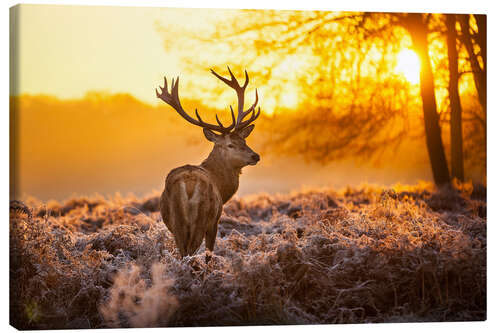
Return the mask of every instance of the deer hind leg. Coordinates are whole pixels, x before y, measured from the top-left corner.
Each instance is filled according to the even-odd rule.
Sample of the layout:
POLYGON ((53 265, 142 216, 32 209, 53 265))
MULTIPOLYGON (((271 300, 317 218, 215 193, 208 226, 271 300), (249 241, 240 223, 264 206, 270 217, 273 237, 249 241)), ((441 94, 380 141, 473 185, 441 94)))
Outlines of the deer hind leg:
POLYGON ((205 239, 206 249, 209 251, 206 253, 205 262, 208 264, 211 259, 212 255, 211 255, 214 249, 217 234, 218 224, 218 217, 216 221, 213 225, 209 226, 206 232, 205 239))
POLYGON ((170 224, 167 225, 174 236, 176 246, 180 253, 181 257, 188 255, 186 245, 186 234, 184 217, 180 210, 182 203, 177 200, 173 198, 169 201, 170 207, 168 220, 170 224))
POLYGON ((178 195, 176 199, 176 217, 175 236, 177 246, 182 256, 192 255, 197 251, 201 244, 205 235, 207 220, 207 213, 205 199, 205 190, 207 186, 205 182, 196 182, 191 190, 187 191, 185 182, 182 181, 178 183, 179 188, 178 195))
POLYGON ((177 216, 177 221, 176 230, 174 234, 175 243, 182 257, 189 255, 193 255, 197 250, 201 244, 203 240, 203 233, 196 229, 192 227, 191 223, 198 221, 187 220, 182 216, 177 216))
POLYGON ((194 229, 193 224, 193 217, 197 216, 197 210, 190 209, 189 200, 185 191, 185 184, 181 181, 176 183, 177 189, 170 192, 177 194, 169 196, 168 223, 167 225, 173 234, 178 251, 179 250, 181 257, 193 254, 196 250, 192 248, 194 229))
POLYGON ((207 217, 211 223, 208 225, 205 236, 205 242, 207 251, 205 260, 207 264, 211 259, 211 255, 214 249, 218 228, 218 224, 220 219, 221 211, 220 209, 214 209, 213 202, 211 202, 212 206, 210 213, 207 217))
POLYGON ((218 223, 214 223, 214 225, 209 227, 207 231, 206 232, 205 239, 206 243, 206 247, 209 251, 213 252, 214 247, 217 234, 217 229, 218 223))

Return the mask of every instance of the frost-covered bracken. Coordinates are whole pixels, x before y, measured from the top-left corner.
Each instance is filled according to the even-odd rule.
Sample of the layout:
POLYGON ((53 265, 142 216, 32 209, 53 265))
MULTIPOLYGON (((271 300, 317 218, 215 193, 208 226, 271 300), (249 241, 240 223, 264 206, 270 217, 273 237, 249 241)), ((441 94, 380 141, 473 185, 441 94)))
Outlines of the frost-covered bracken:
POLYGON ((481 186, 463 185, 436 190, 426 183, 418 186, 398 186, 391 188, 367 187, 337 191, 326 189, 297 192, 286 195, 260 195, 230 200, 224 208, 219 227, 216 248, 211 261, 206 265, 203 245, 194 255, 181 258, 172 235, 160 220, 158 193, 149 197, 75 198, 62 204, 54 202, 43 204, 34 200, 11 202, 10 225, 10 321, 15 327, 25 329, 274 324, 352 323, 426 321, 484 320, 486 315, 486 189, 481 186))

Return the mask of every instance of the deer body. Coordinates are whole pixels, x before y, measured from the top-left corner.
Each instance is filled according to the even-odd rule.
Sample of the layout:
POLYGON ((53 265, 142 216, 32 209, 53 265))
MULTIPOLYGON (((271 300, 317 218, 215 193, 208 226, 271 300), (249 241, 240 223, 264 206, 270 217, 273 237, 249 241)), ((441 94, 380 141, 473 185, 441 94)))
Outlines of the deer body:
POLYGON ((172 83, 172 92, 168 93, 166 80, 161 94, 157 92, 157 96, 169 104, 182 116, 190 122, 202 127, 205 137, 214 144, 214 148, 207 158, 199 166, 187 165, 173 169, 168 175, 165 181, 165 188, 160 199, 160 211, 164 222, 174 236, 177 247, 182 257, 194 254, 205 238, 206 247, 209 251, 213 251, 217 233, 217 227, 222 211, 222 207, 234 194, 238 189, 241 170, 244 166, 256 164, 261 157, 246 145, 245 138, 253 131, 254 125, 250 123, 256 119, 260 113, 255 114, 255 107, 259 98, 256 91, 256 100, 251 108, 243 113, 243 94, 248 81, 248 74, 244 86, 240 86, 229 69, 231 80, 226 79, 213 72, 217 77, 237 91, 238 97, 238 117, 236 121, 231 107, 233 123, 228 127, 224 127, 216 116, 219 126, 204 123, 196 110, 197 120, 193 119, 183 110, 178 97, 178 80, 172 83), (248 121, 243 120, 249 113, 253 113, 248 121), (222 133, 217 135, 214 131, 222 133))
POLYGON ((180 252, 181 256, 192 255, 200 246, 204 238, 206 238, 206 247, 213 249, 217 231, 217 226, 222 210, 223 201, 219 192, 207 171, 197 166, 186 165, 182 167, 172 170, 167 177, 165 183, 165 189, 162 194, 160 204, 160 210, 164 222, 175 237, 176 245, 180 252))

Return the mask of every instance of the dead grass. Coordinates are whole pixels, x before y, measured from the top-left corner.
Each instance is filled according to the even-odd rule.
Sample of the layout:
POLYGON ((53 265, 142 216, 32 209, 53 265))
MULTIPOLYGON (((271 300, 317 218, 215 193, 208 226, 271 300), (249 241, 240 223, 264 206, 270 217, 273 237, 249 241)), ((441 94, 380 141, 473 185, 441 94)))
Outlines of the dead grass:
POLYGON ((74 198, 65 203, 11 202, 10 227, 10 323, 20 329, 233 325, 268 324, 298 324, 486 320, 486 189, 480 186, 458 185, 437 191, 427 184, 417 186, 397 186, 393 188, 364 187, 337 192, 329 189, 270 196, 263 195, 231 200, 225 207, 212 260, 206 265, 203 245, 195 256, 180 259, 171 234, 160 220, 157 194, 147 198, 74 198))

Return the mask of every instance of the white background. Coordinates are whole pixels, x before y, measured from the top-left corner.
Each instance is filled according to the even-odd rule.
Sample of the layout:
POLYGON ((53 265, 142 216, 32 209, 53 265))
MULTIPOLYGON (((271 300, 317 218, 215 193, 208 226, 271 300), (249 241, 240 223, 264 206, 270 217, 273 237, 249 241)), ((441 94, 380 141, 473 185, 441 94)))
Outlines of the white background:
MULTIPOLYGON (((28 3, 35 4, 111 5, 126 6, 216 8, 279 9, 354 11, 464 13, 487 13, 488 57, 488 148, 487 156, 488 174, 488 317, 487 322, 465 323, 378 324, 368 325, 336 325, 290 326, 203 328, 188 328, 189 332, 193 331, 210 333, 224 331, 252 332, 255 330, 296 332, 310 330, 318 332, 359 332, 369 330, 374 333, 383 332, 420 332, 457 331, 461 332, 480 331, 497 331, 500 327, 499 296, 499 247, 499 194, 499 177, 495 174, 499 166, 499 150, 500 136, 497 128, 499 124, 498 83, 499 65, 498 38, 500 15, 495 1, 477 0, 470 1, 446 0, 424 0, 412 1, 390 0, 369 1, 353 0, 345 1, 295 0, 279 1, 261 0, 243 1, 239 0, 183 1, 134 1, 130 0, 74 1, 43 1, 29 0, 28 3)), ((7 203, 9 195, 9 89, 9 7, 16 5, 16 1, 3 1, 2 5, 1 18, 2 45, 1 60, 2 108, 0 113, 1 181, 0 187, 2 200, 0 206, 2 221, 0 221, 2 238, 0 242, 1 250, 1 326, 9 331, 15 330, 9 326, 8 261, 9 242, 8 235, 8 209, 7 203)), ((131 330, 113 330, 112 332, 131 332, 131 330)), ((178 331, 187 329, 168 329, 178 331)))

